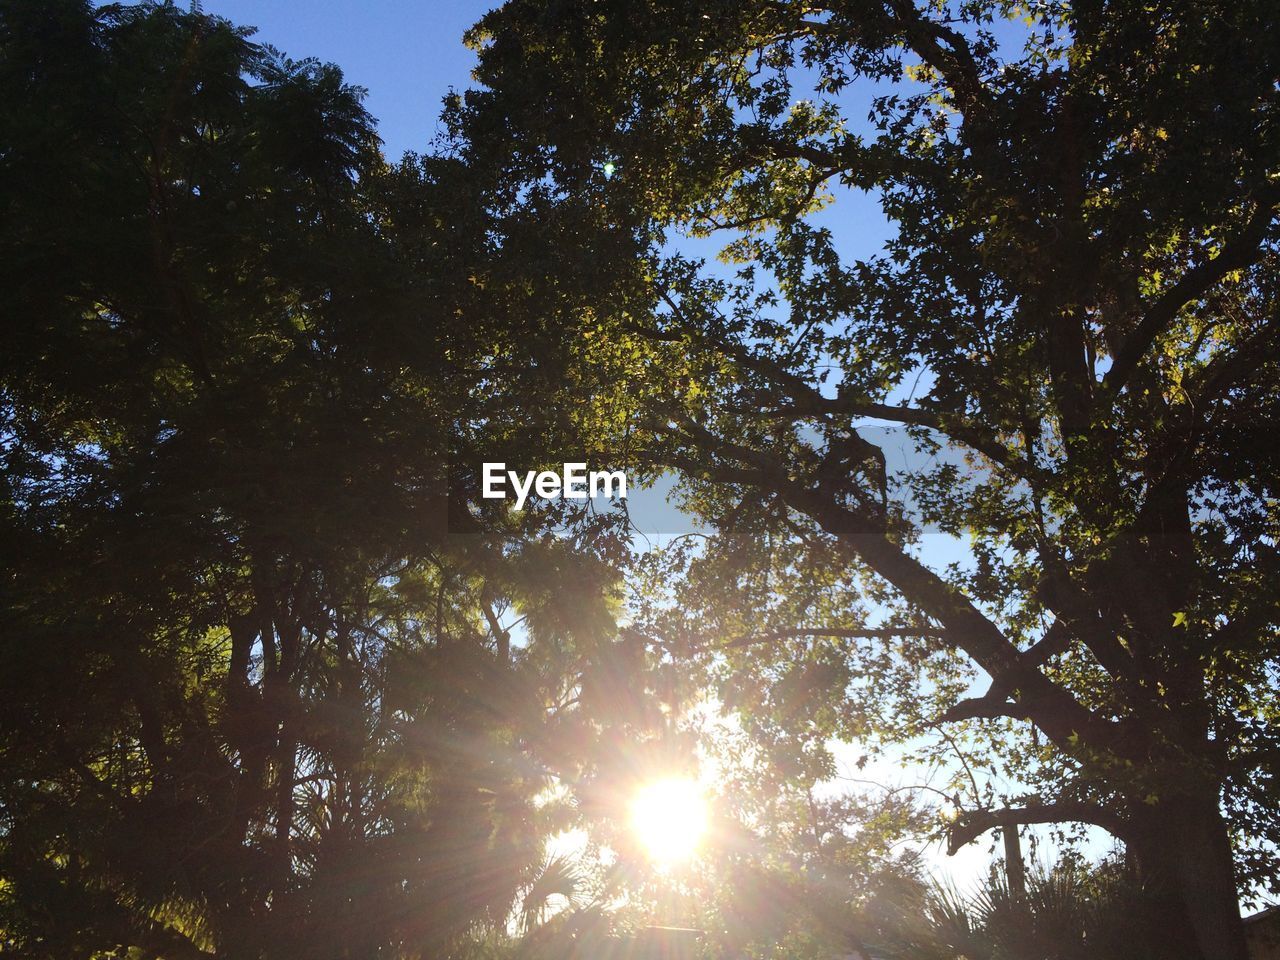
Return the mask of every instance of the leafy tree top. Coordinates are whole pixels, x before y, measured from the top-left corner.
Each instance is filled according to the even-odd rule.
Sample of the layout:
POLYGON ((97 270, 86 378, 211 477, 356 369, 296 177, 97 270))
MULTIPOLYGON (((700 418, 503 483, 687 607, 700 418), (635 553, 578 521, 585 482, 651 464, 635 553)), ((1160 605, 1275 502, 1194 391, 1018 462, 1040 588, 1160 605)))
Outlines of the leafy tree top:
MULTIPOLYGON (((691 630, 758 689, 804 651, 796 636, 832 634, 855 683, 827 672, 812 697, 840 705, 834 716, 801 711, 795 734, 816 743, 830 733, 903 737, 942 727, 977 742, 992 768, 1032 787, 1000 808, 977 787, 951 834, 957 843, 1001 822, 1085 821, 1105 826, 1181 889, 1204 955, 1240 957, 1234 884, 1273 881, 1277 609, 1270 583, 1276 570, 1276 203, 1280 201, 1274 5, 1093 3, 620 4, 510 2, 475 27, 481 88, 455 100, 452 117, 465 156, 489 173, 496 210, 533 193, 569 203, 589 194, 651 247, 642 266, 619 267, 615 290, 627 291, 610 328, 655 358, 644 377, 617 372, 635 398, 626 426, 655 462, 679 468, 691 487, 690 505, 718 527, 679 599, 695 624, 670 617, 656 643, 688 652, 691 630), (858 190, 877 198, 892 231, 880 254, 848 257, 841 212, 858 190), (925 449, 955 452, 907 475, 889 476, 870 427, 889 423, 925 449), (971 562, 936 570, 919 532, 929 526, 971 538, 971 562), (673 232, 721 236, 728 276, 666 244, 673 232), (963 697, 966 665, 991 677, 987 691, 963 697), (894 611, 885 623, 866 624, 865 596, 894 611)), ((755 692, 751 711, 778 700, 755 692)))

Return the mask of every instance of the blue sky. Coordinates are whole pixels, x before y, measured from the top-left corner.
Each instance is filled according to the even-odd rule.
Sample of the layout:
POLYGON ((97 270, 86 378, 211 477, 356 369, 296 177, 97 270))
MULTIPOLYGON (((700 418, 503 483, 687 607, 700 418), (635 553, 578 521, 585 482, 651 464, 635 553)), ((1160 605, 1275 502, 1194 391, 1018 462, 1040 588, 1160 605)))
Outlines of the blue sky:
POLYGON ((349 82, 368 88, 366 107, 376 117, 388 159, 397 160, 405 150, 426 152, 435 133, 442 99, 451 88, 466 88, 475 57, 462 43, 463 32, 496 4, 483 0, 375 0, 371 4, 348 0, 203 0, 203 12, 227 18, 235 24, 260 28, 253 40, 273 45, 294 59, 313 57, 339 64, 349 82))

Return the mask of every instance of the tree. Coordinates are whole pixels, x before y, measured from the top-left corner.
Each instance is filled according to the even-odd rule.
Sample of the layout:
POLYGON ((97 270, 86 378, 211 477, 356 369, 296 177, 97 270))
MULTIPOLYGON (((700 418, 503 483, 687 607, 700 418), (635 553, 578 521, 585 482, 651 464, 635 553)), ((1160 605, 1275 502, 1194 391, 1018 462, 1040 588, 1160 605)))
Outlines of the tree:
POLYGON ((440 956, 476 928, 503 928, 517 893, 537 872, 552 811, 535 803, 554 770, 556 736, 573 730, 554 708, 585 654, 611 632, 611 528, 599 521, 573 540, 551 536, 556 513, 484 503, 462 469, 491 445, 532 458, 528 433, 538 417, 513 411, 514 374, 557 355, 518 323, 488 227, 450 160, 410 157, 394 170, 384 162, 360 95, 332 65, 290 60, 224 21, 157 4, 97 7, 70 1, 0 5, 0 235, 6 342, 0 362, 0 534, 4 632, 0 645, 0 943, 19 956, 271 957, 440 956), (528 643, 511 643, 511 610, 526 615, 528 643))
POLYGON ((1120 837, 1149 877, 1175 894, 1190 932, 1171 936, 1170 953, 1225 960, 1245 957, 1236 897, 1258 883, 1275 890, 1277 727, 1276 474, 1277 352, 1277 12, 1273 3, 875 3, 871 4, 513 2, 476 25, 480 88, 454 100, 450 116, 459 150, 486 179, 493 209, 518 209, 525 190, 572 205, 588 195, 650 252, 618 267, 591 322, 615 351, 593 359, 622 386, 592 398, 618 414, 613 432, 648 465, 681 470, 692 507, 717 533, 689 563, 684 617, 654 648, 678 656, 711 652, 757 693, 744 712, 771 718, 769 685, 836 650, 837 668, 794 678, 810 692, 796 721, 818 761, 825 734, 905 740, 941 728, 948 742, 978 742, 981 767, 1010 774, 1026 791, 1001 806, 978 779, 951 832, 956 845, 1000 824, 1085 822, 1120 837), (839 213, 862 193, 875 197, 890 227, 882 252, 850 257, 839 213), (889 471, 877 424, 938 457, 906 473, 889 471), (918 539, 925 526, 969 539, 969 560, 944 568, 918 539), (669 238, 722 236, 724 267, 711 270, 669 238), (968 691, 975 669, 987 687, 968 691))

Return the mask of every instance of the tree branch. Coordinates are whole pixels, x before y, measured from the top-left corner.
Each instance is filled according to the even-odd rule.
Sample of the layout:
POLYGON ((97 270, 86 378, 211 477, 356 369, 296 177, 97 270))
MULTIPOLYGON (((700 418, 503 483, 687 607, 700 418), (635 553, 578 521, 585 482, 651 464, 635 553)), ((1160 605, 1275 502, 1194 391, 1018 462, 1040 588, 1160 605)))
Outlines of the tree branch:
POLYGON ((1104 384, 1113 394, 1121 391, 1157 338, 1187 303, 1201 298, 1228 273, 1247 266, 1251 257, 1265 238, 1267 230, 1275 218, 1278 188, 1266 189, 1259 197, 1254 213, 1239 232, 1226 242, 1217 256, 1190 269, 1152 304, 1137 326, 1120 347, 1104 379, 1104 384))
MULTIPOLYGON (((936 723, 946 723, 969 719, 993 719, 1001 717, 1009 717, 1017 719, 1031 719, 1025 706, 1009 699, 1010 690, 1007 681, 998 679, 993 681, 987 693, 980 697, 963 699, 944 711, 936 723)), ((1070 632, 1064 622, 1058 619, 1051 625, 1042 638, 1021 655, 1020 659, 1025 666, 1037 668, 1053 656, 1065 650, 1070 640, 1070 632)))
POLYGON ((993 719, 1004 717, 1019 719, 1031 719, 1031 714, 1025 706, 1008 699, 1006 695, 992 691, 980 697, 962 699, 942 713, 936 723, 949 723, 972 719, 993 719))
POLYGON ((987 92, 982 82, 979 69, 967 39, 956 30, 923 16, 913 0, 890 0, 889 5, 903 32, 908 45, 925 63, 937 70, 953 89, 962 108, 969 109, 987 106, 987 92))
POLYGON ((763 409, 729 408, 738 415, 750 419, 798 419, 844 416, 886 420, 910 426, 923 426, 943 434, 947 439, 983 455, 997 465, 1030 482, 1038 475, 1032 464, 1001 443, 995 436, 960 415, 912 407, 905 407, 845 398, 829 398, 820 396, 803 402, 763 409))
POLYGON ((803 628, 787 629, 747 635, 731 639, 720 645, 719 649, 732 649, 779 640, 807 637, 819 637, 839 639, 890 639, 894 637, 907 636, 941 638, 946 636, 946 632, 937 628, 919 627, 890 627, 884 628, 849 629, 835 628, 803 628))
POLYGON ((1035 806, 976 811, 961 815, 948 830, 948 855, 954 855, 960 848, 976 839, 983 833, 994 828, 1015 825, 1072 822, 1086 823, 1102 827, 1121 840, 1127 840, 1132 832, 1126 820, 1102 807, 1091 803, 1065 801, 1035 806))
POLYGON ((783 389, 790 395, 790 402, 766 411, 750 411, 747 416, 778 416, 813 417, 832 416, 866 417, 925 427, 936 430, 954 442, 970 448, 1023 479, 1033 480, 1031 465, 999 441, 995 436, 958 415, 842 397, 826 397, 810 383, 773 360, 751 351, 746 345, 727 339, 712 345, 697 331, 688 316, 665 288, 658 286, 659 296, 685 328, 678 336, 632 324, 628 329, 645 337, 663 342, 678 342, 687 336, 695 338, 707 349, 726 354, 745 368, 783 389))
POLYGON ((864 511, 854 511, 790 479, 772 458, 759 451, 724 441, 687 417, 679 416, 677 421, 691 443, 709 457, 704 460, 669 454, 668 464, 734 483, 748 483, 775 495, 850 547, 868 566, 929 617, 942 625, 949 640, 968 655, 994 679, 1007 684, 1010 691, 1048 738, 1064 751, 1074 752, 1080 739, 1099 749, 1120 749, 1123 745, 1116 725, 1088 708, 1022 658, 1021 653, 971 601, 884 535, 883 525, 864 511), (725 456, 753 466, 748 470, 720 462, 725 456))

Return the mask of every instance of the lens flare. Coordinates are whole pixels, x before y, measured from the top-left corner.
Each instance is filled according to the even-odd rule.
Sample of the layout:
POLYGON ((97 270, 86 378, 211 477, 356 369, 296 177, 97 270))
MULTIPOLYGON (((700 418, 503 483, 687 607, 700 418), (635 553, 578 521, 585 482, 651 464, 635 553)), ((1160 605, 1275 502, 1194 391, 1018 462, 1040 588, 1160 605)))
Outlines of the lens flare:
POLYGON ((630 822, 633 833, 651 861, 660 868, 687 861, 696 853, 707 829, 708 807, 703 791, 695 781, 685 778, 669 778, 647 784, 639 790, 632 801, 630 822))

